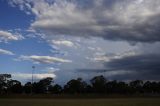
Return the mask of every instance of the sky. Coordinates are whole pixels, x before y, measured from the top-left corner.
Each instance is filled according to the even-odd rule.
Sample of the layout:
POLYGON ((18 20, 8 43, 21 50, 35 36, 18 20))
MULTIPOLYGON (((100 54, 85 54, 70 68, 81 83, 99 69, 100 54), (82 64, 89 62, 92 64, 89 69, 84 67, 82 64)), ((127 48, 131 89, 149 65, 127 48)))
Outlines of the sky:
POLYGON ((160 0, 0 0, 0 73, 11 73, 13 78, 22 81, 22 82, 31 81, 32 66, 35 66, 34 75, 34 80, 38 80, 47 77, 53 77, 56 83, 62 84, 73 78, 81 77, 86 80, 90 79, 94 76, 103 75, 110 80, 134 80, 138 79, 145 80, 160 80, 160 13, 160 0))

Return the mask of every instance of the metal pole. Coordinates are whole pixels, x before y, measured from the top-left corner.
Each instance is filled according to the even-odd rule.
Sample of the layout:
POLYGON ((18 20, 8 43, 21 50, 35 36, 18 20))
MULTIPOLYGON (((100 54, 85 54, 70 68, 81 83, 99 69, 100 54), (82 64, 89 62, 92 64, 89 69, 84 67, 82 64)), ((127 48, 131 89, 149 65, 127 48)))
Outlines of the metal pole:
POLYGON ((32 66, 32 85, 31 90, 31 94, 33 94, 33 82, 34 78, 33 73, 34 75, 35 66, 32 66))
POLYGON ((104 70, 104 79, 106 76, 106 70, 104 70))

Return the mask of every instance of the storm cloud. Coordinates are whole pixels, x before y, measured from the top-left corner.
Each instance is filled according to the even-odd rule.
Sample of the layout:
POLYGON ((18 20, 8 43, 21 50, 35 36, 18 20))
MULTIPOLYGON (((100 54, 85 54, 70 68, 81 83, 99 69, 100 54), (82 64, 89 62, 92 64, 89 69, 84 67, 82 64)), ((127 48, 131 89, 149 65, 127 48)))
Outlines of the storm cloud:
POLYGON ((146 54, 148 55, 142 54, 142 55, 138 55, 125 57, 123 58, 110 60, 109 62, 104 63, 105 66, 107 70, 112 71, 120 71, 118 70, 123 71, 121 70, 125 71, 129 71, 133 73, 128 76, 126 75, 122 77, 127 79, 130 78, 134 78, 149 79, 151 80, 160 79, 160 55, 156 54, 146 54))

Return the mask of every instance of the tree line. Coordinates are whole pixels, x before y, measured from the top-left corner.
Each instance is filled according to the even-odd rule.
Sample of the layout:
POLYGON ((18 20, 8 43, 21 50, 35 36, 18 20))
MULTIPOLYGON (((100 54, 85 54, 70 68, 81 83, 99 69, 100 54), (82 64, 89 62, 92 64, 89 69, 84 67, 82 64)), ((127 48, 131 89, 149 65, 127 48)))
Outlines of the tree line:
POLYGON ((73 79, 69 81, 63 86, 62 86, 58 84, 54 84, 53 78, 48 77, 48 78, 41 79, 41 80, 32 84, 31 82, 27 82, 26 84, 22 85, 20 81, 16 80, 12 80, 10 74, 0 74, 0 92, 1 96, 3 94, 107 94, 121 94, 125 95, 130 94, 154 94, 152 95, 160 94, 160 82, 156 81, 148 81, 136 80, 128 82, 120 81, 115 81, 117 80, 111 81, 107 80, 104 76, 97 76, 93 77, 90 81, 90 83, 86 83, 82 78, 73 79))

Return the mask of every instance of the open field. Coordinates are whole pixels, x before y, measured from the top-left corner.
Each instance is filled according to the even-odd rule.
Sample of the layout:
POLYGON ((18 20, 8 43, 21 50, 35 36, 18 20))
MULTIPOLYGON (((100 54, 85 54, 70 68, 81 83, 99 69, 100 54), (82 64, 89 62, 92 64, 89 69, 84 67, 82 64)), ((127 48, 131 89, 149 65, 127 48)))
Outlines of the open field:
POLYGON ((160 99, 158 98, 150 99, 152 98, 144 98, 146 99, 140 98, 132 98, 128 99, 122 98, 124 99, 0 99, 0 106, 160 106, 160 99))

